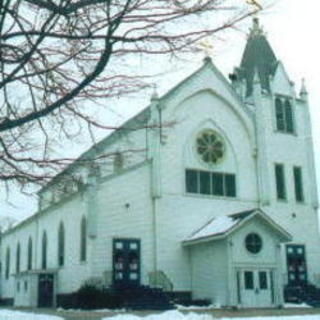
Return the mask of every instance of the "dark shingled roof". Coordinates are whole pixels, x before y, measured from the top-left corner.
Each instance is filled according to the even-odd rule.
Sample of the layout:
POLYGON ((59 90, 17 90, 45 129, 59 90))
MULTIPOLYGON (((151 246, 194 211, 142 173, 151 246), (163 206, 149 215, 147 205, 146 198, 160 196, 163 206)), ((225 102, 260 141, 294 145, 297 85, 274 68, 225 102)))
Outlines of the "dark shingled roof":
POLYGON ((253 25, 245 48, 240 67, 238 70, 238 77, 241 79, 245 79, 246 83, 246 96, 252 95, 254 75, 256 71, 258 73, 262 89, 264 89, 268 92, 270 92, 270 87, 269 78, 274 75, 278 62, 276 57, 262 30, 259 25, 258 19, 254 19, 253 25))

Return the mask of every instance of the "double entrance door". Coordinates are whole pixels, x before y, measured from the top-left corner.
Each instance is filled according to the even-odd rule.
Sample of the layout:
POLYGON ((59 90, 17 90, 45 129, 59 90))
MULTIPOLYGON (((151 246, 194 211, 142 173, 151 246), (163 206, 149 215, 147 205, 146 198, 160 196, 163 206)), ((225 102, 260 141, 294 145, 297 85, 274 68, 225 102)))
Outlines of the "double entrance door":
POLYGON ((307 270, 305 252, 305 246, 303 245, 287 245, 286 248, 287 259, 288 277, 288 284, 291 285, 302 285, 306 283, 307 283, 307 270))
POLYGON ((113 244, 113 282, 115 286, 121 287, 125 287, 136 286, 140 284, 140 240, 136 239, 114 239, 113 244))
POLYGON ((261 307, 271 307, 274 303, 274 277, 272 269, 251 269, 242 269, 237 272, 238 290, 238 302, 244 307, 252 308, 261 307))

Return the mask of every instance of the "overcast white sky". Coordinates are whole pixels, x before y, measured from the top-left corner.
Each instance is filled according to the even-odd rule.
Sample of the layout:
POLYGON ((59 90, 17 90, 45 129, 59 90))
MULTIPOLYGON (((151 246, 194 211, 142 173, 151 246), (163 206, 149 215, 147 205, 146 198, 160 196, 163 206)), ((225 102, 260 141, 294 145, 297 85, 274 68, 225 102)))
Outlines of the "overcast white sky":
MULTIPOLYGON (((260 15, 260 20, 267 34, 268 39, 278 59, 282 61, 290 77, 296 84, 296 89, 300 90, 300 83, 302 78, 306 79, 307 88, 309 92, 310 109, 313 127, 313 133, 315 148, 315 157, 317 170, 318 184, 320 183, 320 71, 320 20, 319 16, 320 8, 320 0, 275 0, 275 5, 270 9, 260 15)), ((239 64, 246 40, 246 36, 245 32, 233 32, 225 34, 222 41, 215 46, 212 57, 216 65, 226 75, 232 71, 233 67, 239 64)), ((9 215, 19 219, 35 211, 35 200, 17 196, 11 194, 11 200, 15 206, 9 205, 0 196, 0 216, 9 215)), ((190 61, 190 65, 184 65, 184 71, 175 78, 180 81, 183 73, 188 74, 195 70, 200 64, 200 57, 194 61, 190 61)), ((250 19, 240 27, 243 31, 247 31, 251 23, 250 19)), ((172 74, 170 74, 170 82, 166 78, 166 83, 170 83, 169 87, 176 83, 172 83, 172 74)), ((159 88, 160 94, 168 88, 164 88, 159 88)), ((135 110, 130 109, 130 114, 135 113, 135 110)))

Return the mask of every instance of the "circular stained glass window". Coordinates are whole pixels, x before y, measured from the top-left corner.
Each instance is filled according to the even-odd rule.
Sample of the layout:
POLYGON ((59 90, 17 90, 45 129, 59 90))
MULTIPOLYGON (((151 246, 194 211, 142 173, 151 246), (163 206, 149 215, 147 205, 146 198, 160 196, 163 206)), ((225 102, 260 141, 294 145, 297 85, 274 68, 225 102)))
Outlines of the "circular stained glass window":
POLYGON ((262 240, 260 236, 258 234, 254 233, 251 233, 247 235, 245 239, 245 245, 247 250, 251 253, 256 254, 260 252, 262 248, 262 240))
POLYGON ((201 132, 197 137, 196 144, 197 152, 200 156, 201 160, 208 164, 217 164, 223 158, 225 149, 224 144, 222 138, 214 131, 209 129, 201 132))

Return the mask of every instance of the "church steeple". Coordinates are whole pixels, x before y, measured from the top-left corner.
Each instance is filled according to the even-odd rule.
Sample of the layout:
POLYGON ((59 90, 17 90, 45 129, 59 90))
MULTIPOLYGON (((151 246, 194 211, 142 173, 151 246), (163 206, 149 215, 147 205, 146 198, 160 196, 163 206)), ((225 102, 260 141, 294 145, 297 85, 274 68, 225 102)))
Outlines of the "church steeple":
POLYGON ((246 96, 250 96, 252 94, 254 77, 255 73, 257 73, 259 77, 262 89, 270 93, 270 76, 274 75, 278 62, 278 61, 267 39, 263 30, 259 24, 258 18, 254 18, 253 23, 242 58, 240 67, 238 70, 238 77, 243 80, 245 80, 246 86, 246 96))

